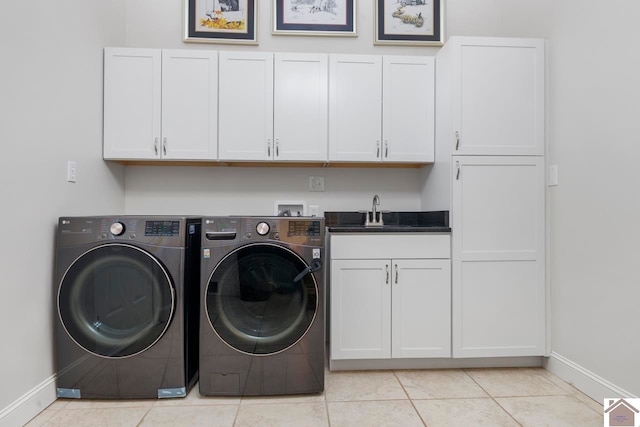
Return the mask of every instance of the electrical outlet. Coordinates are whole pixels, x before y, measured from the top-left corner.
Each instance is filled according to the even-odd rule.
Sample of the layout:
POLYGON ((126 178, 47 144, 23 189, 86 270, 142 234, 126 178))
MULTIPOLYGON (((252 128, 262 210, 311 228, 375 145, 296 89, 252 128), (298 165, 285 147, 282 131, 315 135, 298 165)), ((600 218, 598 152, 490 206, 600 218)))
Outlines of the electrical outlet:
POLYGON ((75 183, 77 179, 77 167, 76 162, 72 161, 68 161, 67 164, 67 182, 75 183))
POLYGON ((309 177, 309 183, 308 190, 311 192, 324 192, 324 177, 322 176, 313 176, 309 177))
POLYGON ((313 217, 318 217, 319 215, 319 206, 317 205, 309 205, 309 215, 313 217))

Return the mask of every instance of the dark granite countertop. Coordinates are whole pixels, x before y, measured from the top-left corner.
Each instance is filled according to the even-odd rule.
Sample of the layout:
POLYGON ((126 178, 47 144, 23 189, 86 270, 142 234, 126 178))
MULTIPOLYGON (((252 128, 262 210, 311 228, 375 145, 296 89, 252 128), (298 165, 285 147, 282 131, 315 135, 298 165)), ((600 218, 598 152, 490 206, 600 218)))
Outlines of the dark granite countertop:
POLYGON ((350 211, 341 211, 331 212, 324 212, 325 224, 329 232, 342 232, 346 233, 351 232, 451 232, 449 225, 449 211, 410 211, 406 212, 398 211, 382 211, 384 226, 364 226, 366 212, 350 211))

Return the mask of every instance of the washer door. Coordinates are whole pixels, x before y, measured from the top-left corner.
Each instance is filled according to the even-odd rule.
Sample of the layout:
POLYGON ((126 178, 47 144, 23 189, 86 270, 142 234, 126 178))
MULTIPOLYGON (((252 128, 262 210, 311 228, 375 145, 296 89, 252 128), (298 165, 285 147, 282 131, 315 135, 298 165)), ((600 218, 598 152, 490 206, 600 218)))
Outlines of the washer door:
POLYGON ((296 253, 284 247, 270 244, 252 244, 237 249, 229 253, 216 267, 210 277, 206 291, 206 310, 211 326, 221 339, 236 350, 253 355, 266 355, 283 351, 297 343, 306 333, 312 324, 318 308, 318 288, 313 274, 307 274, 295 281, 293 280, 309 267, 296 253))
POLYGON ((58 311, 62 324, 71 338, 79 345, 93 354, 113 358, 127 357, 143 352, 157 342, 169 326, 175 307, 175 293, 169 274, 156 258, 139 248, 124 244, 107 244, 86 252, 75 260, 62 277, 58 293, 58 311))

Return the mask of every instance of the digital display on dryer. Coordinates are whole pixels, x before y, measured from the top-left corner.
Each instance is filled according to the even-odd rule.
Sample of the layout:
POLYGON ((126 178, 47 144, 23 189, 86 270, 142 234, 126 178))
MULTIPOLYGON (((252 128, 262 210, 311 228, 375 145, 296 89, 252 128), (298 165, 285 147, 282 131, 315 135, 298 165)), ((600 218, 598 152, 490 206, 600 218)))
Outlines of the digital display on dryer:
POLYGON ((314 220, 290 220, 289 223, 288 236, 321 236, 321 230, 320 221, 314 220))
POLYGON ((180 233, 180 221, 145 221, 145 236, 178 236, 180 233))

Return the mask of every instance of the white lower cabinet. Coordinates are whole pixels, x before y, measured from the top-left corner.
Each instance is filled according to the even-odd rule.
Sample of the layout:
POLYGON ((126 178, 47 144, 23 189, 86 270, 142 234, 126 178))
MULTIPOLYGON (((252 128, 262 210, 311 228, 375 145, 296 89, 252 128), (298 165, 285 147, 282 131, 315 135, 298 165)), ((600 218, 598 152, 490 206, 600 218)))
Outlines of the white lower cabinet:
POLYGON ((450 238, 448 234, 376 235, 339 235, 331 237, 330 334, 331 360, 448 357, 451 353, 450 306, 450 238))

